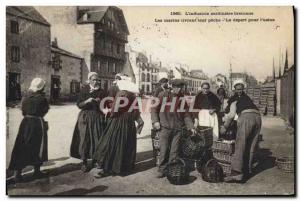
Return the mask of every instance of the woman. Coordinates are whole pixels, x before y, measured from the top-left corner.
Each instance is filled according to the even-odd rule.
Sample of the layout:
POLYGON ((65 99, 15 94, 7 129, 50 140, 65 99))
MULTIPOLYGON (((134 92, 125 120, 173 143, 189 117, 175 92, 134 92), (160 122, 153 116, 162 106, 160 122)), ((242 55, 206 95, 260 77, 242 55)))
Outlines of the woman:
POLYGON ((126 76, 120 80, 116 81, 116 85, 119 90, 115 93, 115 86, 112 93, 108 92, 111 94, 115 94, 113 102, 111 106, 110 111, 108 122, 102 138, 98 145, 94 155, 94 159, 103 170, 94 176, 99 178, 105 175, 110 174, 126 174, 130 172, 134 169, 136 153, 136 134, 141 132, 144 123, 141 117, 138 109, 131 110, 131 105, 135 103, 136 98, 135 93, 138 93, 138 88, 132 83, 128 80, 126 80, 126 76), (127 98, 128 104, 124 107, 116 108, 120 97, 127 98), (139 122, 138 123, 138 132, 136 128, 135 121, 139 122))
POLYGON ((81 170, 86 173, 91 168, 88 168, 87 161, 88 159, 92 159, 96 146, 105 128, 105 117, 103 113, 100 109, 100 101, 105 97, 105 93, 100 87, 99 79, 98 74, 94 72, 90 72, 88 75, 88 84, 82 88, 78 98, 77 105, 81 110, 78 116, 78 119, 74 130, 73 137, 71 145, 71 156, 75 158, 81 159, 83 162, 81 170))
POLYGON ((41 177, 45 175, 40 170, 42 163, 48 160, 47 133, 48 126, 46 120, 45 122, 43 118, 49 110, 49 105, 44 93, 45 81, 40 78, 34 78, 32 81, 27 94, 22 101, 22 113, 24 117, 20 125, 18 133, 11 156, 11 160, 9 166, 9 170, 15 170, 15 178, 16 182, 22 181, 22 169, 29 165, 34 166, 34 177, 41 177))
POLYGON ((207 82, 203 82, 201 85, 201 89, 200 93, 197 94, 195 100, 194 108, 201 110, 195 116, 195 126, 199 125, 200 126, 205 126, 212 127, 213 129, 213 139, 216 140, 219 138, 219 126, 217 114, 219 112, 221 105, 221 103, 217 96, 210 91, 210 84, 207 82))

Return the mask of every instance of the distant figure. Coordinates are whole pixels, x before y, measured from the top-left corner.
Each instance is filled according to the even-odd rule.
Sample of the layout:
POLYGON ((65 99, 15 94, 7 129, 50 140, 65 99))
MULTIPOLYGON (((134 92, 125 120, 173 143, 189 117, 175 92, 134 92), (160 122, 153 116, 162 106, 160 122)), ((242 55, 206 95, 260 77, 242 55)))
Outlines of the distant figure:
POLYGON ((199 109, 201 111, 197 114, 195 114, 195 124, 199 124, 197 125, 202 126, 212 127, 213 129, 213 139, 216 140, 219 138, 219 122, 217 114, 220 110, 221 106, 221 103, 217 96, 210 91, 210 84, 206 81, 201 84, 201 91, 196 95, 195 100, 194 107, 195 109, 199 109))
POLYGON ((71 156, 75 158, 81 159, 83 162, 81 169, 84 173, 90 170, 87 163, 88 159, 92 159, 96 146, 100 138, 104 131, 106 123, 105 120, 105 116, 102 110, 100 110, 100 101, 105 98, 106 94, 100 87, 98 74, 94 72, 90 72, 88 75, 88 84, 83 87, 80 92, 79 97, 77 101, 77 105, 81 110, 78 116, 78 119, 74 131, 71 146, 71 156))
POLYGON ((22 113, 24 117, 20 125, 19 129, 12 153, 10 162, 9 167, 10 170, 15 170, 15 178, 16 182, 22 181, 22 169, 30 165, 34 166, 34 177, 41 177, 46 175, 40 171, 40 167, 42 163, 48 160, 47 132, 48 128, 48 124, 43 118, 49 110, 49 105, 44 93, 45 81, 40 78, 34 78, 31 83, 28 93, 22 100, 22 113))

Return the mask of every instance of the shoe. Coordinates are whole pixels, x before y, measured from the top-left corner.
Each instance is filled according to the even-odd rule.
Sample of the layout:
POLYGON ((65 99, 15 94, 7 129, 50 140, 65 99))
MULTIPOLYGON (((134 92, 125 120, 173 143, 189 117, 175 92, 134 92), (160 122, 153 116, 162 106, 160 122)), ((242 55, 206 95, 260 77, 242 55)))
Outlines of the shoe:
POLYGON ((48 176, 48 174, 40 171, 35 171, 33 175, 34 178, 43 178, 48 176))
POLYGON ((103 170, 99 172, 95 174, 94 173, 94 177, 98 179, 101 178, 108 176, 109 176, 109 174, 104 172, 103 170))
POLYGON ((224 179, 224 182, 230 183, 234 182, 235 183, 244 183, 243 176, 244 175, 240 172, 234 171, 234 169, 228 177, 227 175, 224 179))
POLYGON ((16 175, 14 179, 15 183, 19 183, 23 182, 23 178, 22 175, 18 175, 17 177, 16 175))
POLYGON ((158 172, 156 176, 156 178, 162 178, 166 176, 163 172, 158 172))
POLYGON ((89 169, 87 165, 85 164, 84 163, 81 167, 81 171, 86 173, 87 171, 88 173, 89 169))

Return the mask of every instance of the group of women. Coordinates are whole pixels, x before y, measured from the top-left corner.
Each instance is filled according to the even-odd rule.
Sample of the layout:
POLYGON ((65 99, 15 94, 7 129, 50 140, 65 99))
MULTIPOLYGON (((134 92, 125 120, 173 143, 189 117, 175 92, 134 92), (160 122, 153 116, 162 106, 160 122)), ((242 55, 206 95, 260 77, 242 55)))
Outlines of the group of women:
MULTIPOLYGON (((98 74, 94 72, 90 72, 88 76, 88 83, 83 86, 78 98, 77 105, 81 110, 78 116, 73 135, 70 151, 71 156, 82 160, 82 166, 81 170, 86 172, 95 166, 100 170, 94 177, 101 177, 108 174, 127 174, 134 170, 136 151, 136 135, 141 132, 144 123, 140 115, 139 109, 129 110, 129 107, 135 99, 135 94, 139 92, 135 84, 130 81, 130 78, 124 75, 117 75, 113 86, 109 89, 108 93, 101 89, 98 74), (129 101, 128 107, 123 107, 115 111, 116 101, 118 97, 126 97, 129 101), (100 102, 107 97, 112 97, 105 104, 106 111, 100 107, 100 102), (92 159, 92 165, 88 165, 88 159, 92 159), (137 121, 137 128, 135 123, 137 121)), ((22 101, 22 110, 24 118, 22 120, 12 153, 9 169, 15 171, 15 178, 16 182, 22 181, 22 169, 29 165, 34 166, 34 177, 40 177, 46 175, 39 170, 43 162, 47 161, 47 123, 43 118, 48 111, 49 107, 44 91, 45 81, 39 77, 32 80, 27 94, 22 101)))

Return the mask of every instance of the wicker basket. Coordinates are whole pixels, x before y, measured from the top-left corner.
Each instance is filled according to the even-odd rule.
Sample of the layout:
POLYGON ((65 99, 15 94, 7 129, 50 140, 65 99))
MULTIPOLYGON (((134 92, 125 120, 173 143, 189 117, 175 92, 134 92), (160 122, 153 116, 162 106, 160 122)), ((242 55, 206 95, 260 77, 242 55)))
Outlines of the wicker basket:
POLYGON ((229 175, 231 174, 231 164, 223 163, 219 161, 218 162, 222 167, 224 175, 228 176, 229 175))
POLYGON ((199 136, 195 136, 193 137, 187 136, 189 137, 185 137, 181 138, 181 154, 184 158, 191 159, 199 159, 199 157, 201 157, 203 152, 205 149, 204 145, 203 147, 203 142, 199 136))
POLYGON ((234 141, 230 142, 218 140, 219 141, 214 141, 213 144, 212 148, 215 150, 219 150, 224 152, 228 152, 230 154, 234 153, 234 147, 235 143, 234 141))
POLYGON ((232 159, 232 154, 228 153, 230 152, 221 151, 223 150, 213 149, 213 154, 214 158, 221 162, 227 163, 231 163, 232 159))
POLYGON ((201 126, 197 127, 196 131, 198 132, 195 134, 201 138, 203 142, 202 141, 203 146, 208 148, 212 146, 213 144, 213 128, 209 127, 208 127, 201 126))
POLYGON ((293 173, 294 171, 294 158, 292 157, 281 157, 276 159, 276 163, 278 168, 283 170, 285 172, 289 173, 293 173))
POLYGON ((177 185, 181 185, 186 183, 188 181, 189 177, 189 173, 187 169, 186 165, 183 159, 178 159, 168 164, 167 169, 167 178, 171 184, 177 185))

